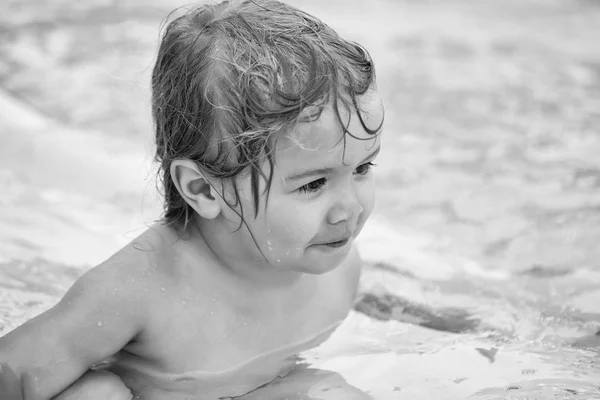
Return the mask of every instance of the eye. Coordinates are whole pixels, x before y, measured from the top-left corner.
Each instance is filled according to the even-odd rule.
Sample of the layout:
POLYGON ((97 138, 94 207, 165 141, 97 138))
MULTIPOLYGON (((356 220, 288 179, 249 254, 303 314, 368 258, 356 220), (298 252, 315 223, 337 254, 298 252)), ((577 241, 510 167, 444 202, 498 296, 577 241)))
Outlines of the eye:
POLYGON ((355 172, 359 175, 366 175, 370 173, 372 169, 376 164, 375 164, 372 162, 368 162, 366 163, 361 165, 356 168, 355 172))
POLYGON ((318 191, 323 188, 326 183, 326 178, 320 178, 320 179, 310 182, 304 185, 297 190, 302 193, 313 193, 318 191))

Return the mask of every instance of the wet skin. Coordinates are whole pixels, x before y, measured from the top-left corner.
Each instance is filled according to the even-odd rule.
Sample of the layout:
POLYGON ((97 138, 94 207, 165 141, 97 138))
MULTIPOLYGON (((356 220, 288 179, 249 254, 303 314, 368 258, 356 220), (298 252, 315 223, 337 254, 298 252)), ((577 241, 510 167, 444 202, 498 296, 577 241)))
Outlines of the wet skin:
MULTIPOLYGON (((278 143, 273 184, 267 206, 260 208, 256 218, 248 217, 240 230, 238 215, 223 203, 218 216, 208 219, 197 217, 185 232, 160 224, 153 226, 108 260, 84 274, 56 306, 0 338, 0 359, 8 363, 22 378, 26 372, 32 377, 27 400, 47 399, 62 393, 65 400, 70 391, 91 400, 100 397, 100 385, 116 399, 130 398, 130 393, 111 377, 86 374, 90 367, 115 354, 127 354, 145 371, 160 374, 181 374, 191 371, 224 371, 262 355, 311 338, 344 318, 353 305, 360 271, 360 259, 352 243, 374 207, 374 190, 370 167, 381 141, 365 131, 354 114, 348 128, 354 136, 344 136, 330 108, 317 121, 301 124, 278 143)), ((177 389, 167 395, 158 388, 142 387, 135 376, 123 376, 128 387, 147 400, 178 399, 177 389)), ((381 100, 374 92, 360 99, 368 126, 378 127, 382 118, 381 100)), ((252 211, 250 184, 242 182, 240 205, 252 211)), ((14 376, 7 375, 0 388, 18 397, 14 376)), ((225 396, 243 393, 221 393, 225 396)))

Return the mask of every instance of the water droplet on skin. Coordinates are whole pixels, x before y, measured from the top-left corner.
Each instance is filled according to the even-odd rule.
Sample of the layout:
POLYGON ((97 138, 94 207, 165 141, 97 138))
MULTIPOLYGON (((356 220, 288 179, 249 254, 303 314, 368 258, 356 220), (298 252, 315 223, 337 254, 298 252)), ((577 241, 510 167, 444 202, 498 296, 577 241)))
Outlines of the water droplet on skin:
POLYGON ((181 303, 183 306, 187 305, 187 302, 184 300, 182 300, 181 303))
POLYGON ((102 321, 98 321, 97 324, 98 327, 102 327, 103 326, 103 322, 102 321))
POLYGON ((160 288, 161 292, 165 293, 166 292, 166 288, 162 287, 160 288))

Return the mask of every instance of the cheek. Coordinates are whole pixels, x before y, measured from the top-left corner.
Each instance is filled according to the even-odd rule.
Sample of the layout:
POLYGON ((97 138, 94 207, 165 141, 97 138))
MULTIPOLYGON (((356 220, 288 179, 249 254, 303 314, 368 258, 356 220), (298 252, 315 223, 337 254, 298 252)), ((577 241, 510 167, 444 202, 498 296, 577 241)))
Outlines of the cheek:
POLYGON ((363 209, 361 217, 363 221, 370 215, 374 208, 375 202, 375 190, 374 179, 371 177, 362 187, 358 194, 359 200, 363 209))
POLYGON ((276 204, 272 204, 267 215, 268 227, 270 240, 282 246, 295 247, 299 246, 303 248, 318 232, 321 226, 319 214, 314 209, 303 204, 298 204, 288 200, 286 201, 282 200, 276 204))

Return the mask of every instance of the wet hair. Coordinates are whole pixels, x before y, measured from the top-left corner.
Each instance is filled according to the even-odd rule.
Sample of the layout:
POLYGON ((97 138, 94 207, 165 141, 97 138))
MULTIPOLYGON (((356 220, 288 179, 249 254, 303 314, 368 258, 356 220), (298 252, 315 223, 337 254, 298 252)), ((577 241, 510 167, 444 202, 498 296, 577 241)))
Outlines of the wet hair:
POLYGON ((335 31, 318 19, 289 5, 273 0, 250 0, 193 6, 166 24, 152 75, 152 111, 155 125, 156 159, 160 167, 159 175, 164 191, 164 222, 186 226, 194 212, 179 193, 169 172, 172 160, 185 159, 194 161, 205 175, 233 183, 234 201, 232 207, 239 203, 239 192, 234 178, 244 172, 250 175, 255 217, 259 209, 260 197, 259 188, 260 178, 266 181, 266 204, 274 170, 274 149, 278 134, 303 119, 316 120, 325 106, 331 104, 345 133, 350 134, 339 110, 355 110, 366 132, 375 135, 380 130, 365 126, 357 99, 374 84, 374 67, 369 53, 358 44, 341 38, 335 31), (266 175, 261 167, 266 160, 270 165, 270 173, 266 175), (305 110, 313 110, 307 117, 305 110))

